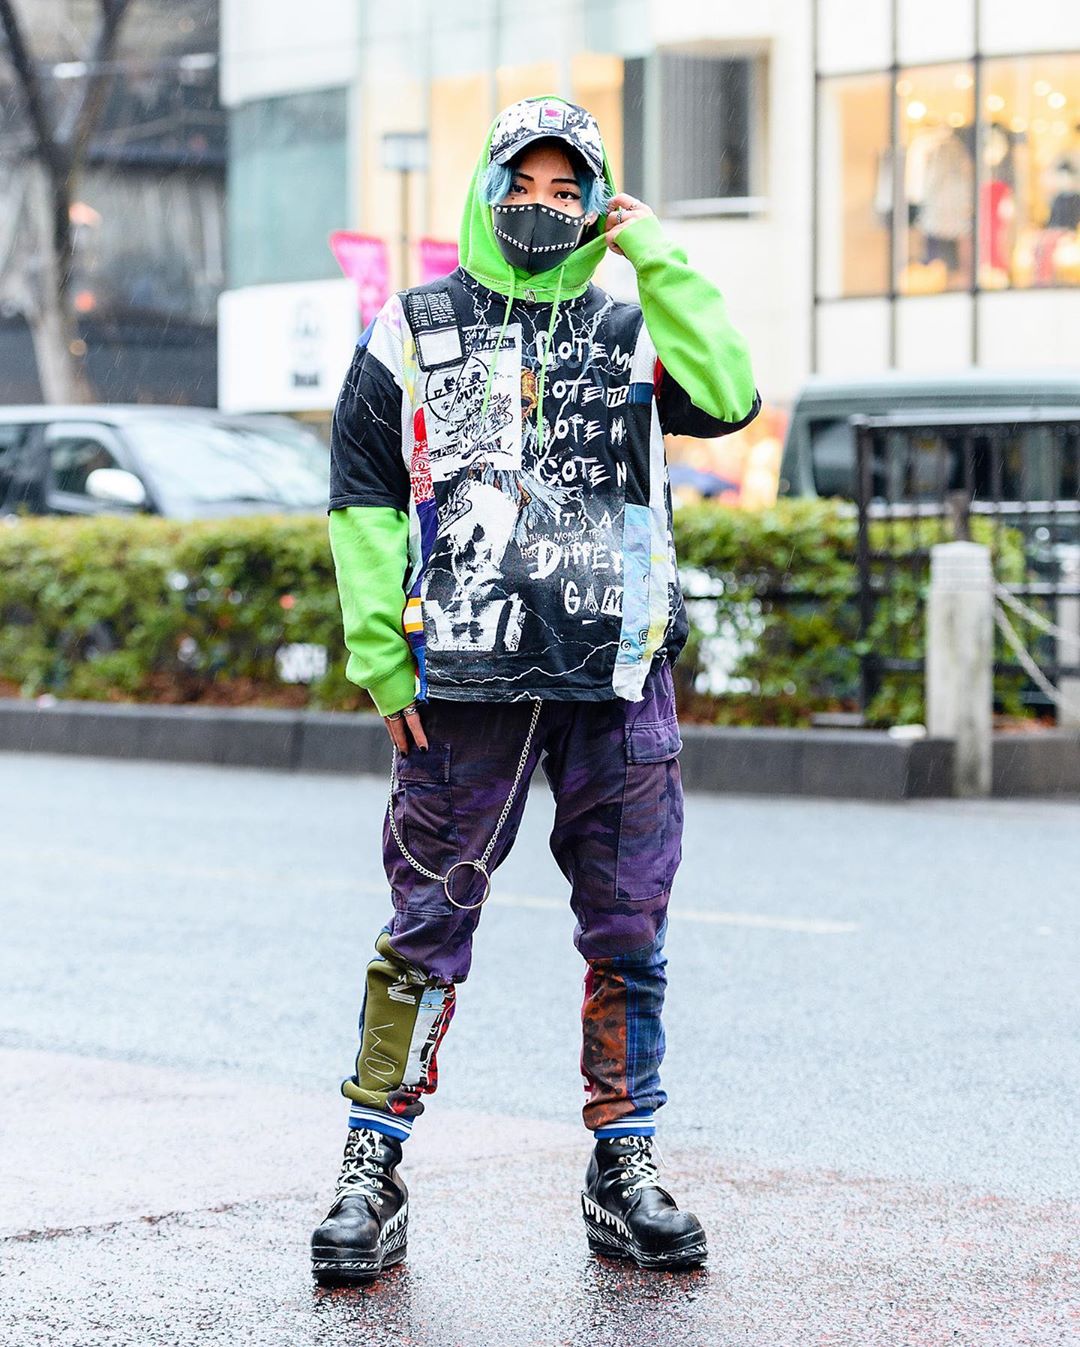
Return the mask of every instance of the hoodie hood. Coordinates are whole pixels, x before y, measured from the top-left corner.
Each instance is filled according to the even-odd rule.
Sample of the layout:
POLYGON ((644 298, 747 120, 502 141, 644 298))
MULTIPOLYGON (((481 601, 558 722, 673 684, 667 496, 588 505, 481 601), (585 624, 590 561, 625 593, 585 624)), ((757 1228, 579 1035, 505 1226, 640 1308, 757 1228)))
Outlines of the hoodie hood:
POLYGON ((563 263, 543 273, 530 273, 512 266, 504 258, 494 235, 491 207, 483 200, 479 187, 491 162, 506 163, 533 140, 549 137, 561 139, 578 152, 593 171, 601 171, 609 194, 615 190, 611 172, 595 119, 587 111, 551 94, 522 100, 501 112, 490 127, 466 197, 459 239, 460 265, 479 283, 504 296, 520 295, 527 289, 540 301, 575 298, 586 290, 605 251, 603 219, 587 230, 587 239, 563 263))

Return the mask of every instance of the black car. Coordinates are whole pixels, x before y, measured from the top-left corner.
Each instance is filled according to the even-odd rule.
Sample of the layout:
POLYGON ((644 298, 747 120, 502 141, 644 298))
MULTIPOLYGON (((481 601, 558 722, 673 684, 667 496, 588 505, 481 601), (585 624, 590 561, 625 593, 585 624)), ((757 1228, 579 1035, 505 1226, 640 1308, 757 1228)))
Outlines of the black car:
POLYGON ((286 417, 244 417, 208 410, 167 406, 0 407, 0 515, 35 514, 79 516, 142 512, 183 519, 256 513, 298 513, 325 510, 328 492, 328 453, 318 436, 286 417))
MULTIPOLYGON (((845 379, 815 377, 801 390, 789 422, 779 482, 781 496, 857 498, 855 417, 870 417, 878 421, 887 447, 883 462, 875 465, 874 496, 895 503, 914 503, 940 493, 942 469, 953 486, 962 474, 958 427, 977 425, 996 436, 1002 447, 1001 495, 1018 501, 1075 499, 1077 484, 1068 467, 1073 460, 1070 437, 1080 416, 1080 376, 1076 372, 975 369, 934 375, 896 373, 845 379)), ((987 494, 977 480, 978 495, 987 494)))

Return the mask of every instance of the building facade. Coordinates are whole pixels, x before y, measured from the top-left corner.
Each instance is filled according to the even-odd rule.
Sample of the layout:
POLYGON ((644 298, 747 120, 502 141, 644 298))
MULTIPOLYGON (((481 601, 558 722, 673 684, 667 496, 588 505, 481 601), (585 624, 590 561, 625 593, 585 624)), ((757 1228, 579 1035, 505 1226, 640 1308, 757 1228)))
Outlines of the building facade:
MULTIPOLYGON (((218 98, 218 5, 207 0, 141 0, 127 16, 114 62, 115 76, 79 178, 70 216, 76 230, 72 292, 91 383, 101 401, 215 403, 217 299, 225 283, 225 117, 218 98)), ((38 63, 50 108, 57 117, 87 72, 85 56, 96 9, 68 0, 20 1, 27 42, 38 63)), ((8 299, 2 283, 7 240, 0 236, 0 398, 7 402, 37 402, 41 395, 29 331, 17 305, 8 299)), ((25 111, 6 64, 0 60, 0 206, 8 223, 19 219, 18 205, 25 187, 25 111)))
MULTIPOLYGON (((809 374, 1076 362, 1080 296, 1080 5, 1068 0, 822 0, 684 0, 570 0, 543 8, 525 0, 308 0, 301 20, 288 0, 223 0, 222 95, 229 112, 229 289, 221 304, 221 402, 226 406, 327 414, 359 328, 356 284, 343 278, 326 240, 334 230, 352 230, 383 245, 389 287, 421 279, 420 240, 456 240, 461 203, 486 130, 498 108, 524 95, 554 92, 586 105, 598 116, 619 185, 650 202, 695 263, 720 285, 751 344, 764 397, 783 407, 809 374)), ((633 295, 633 274, 612 256, 597 279, 618 295, 633 295)))
POLYGON ((892 368, 927 372, 978 365, 992 367, 1074 366, 1080 356, 1080 6, 1069 0, 895 0, 875 6, 856 0, 817 0, 816 228, 812 367, 831 374, 855 374, 892 368))

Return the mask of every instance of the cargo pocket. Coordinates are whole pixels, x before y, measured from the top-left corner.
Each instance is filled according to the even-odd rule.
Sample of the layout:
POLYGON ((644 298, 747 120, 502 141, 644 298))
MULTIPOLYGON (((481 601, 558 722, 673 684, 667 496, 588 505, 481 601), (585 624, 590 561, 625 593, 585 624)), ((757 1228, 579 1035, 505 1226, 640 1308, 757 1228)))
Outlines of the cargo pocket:
POLYGON ((626 724, 625 737, 626 772, 621 811, 616 880, 617 898, 622 901, 647 901, 669 892, 681 857, 683 802, 680 770, 677 757, 682 745, 677 718, 673 715, 657 721, 639 720, 626 724))
POLYGON ((451 750, 449 745, 431 744, 426 753, 414 747, 406 757, 398 756, 397 783, 393 801, 394 818, 403 841, 412 855, 421 865, 437 874, 443 874, 461 857, 451 783, 451 750))

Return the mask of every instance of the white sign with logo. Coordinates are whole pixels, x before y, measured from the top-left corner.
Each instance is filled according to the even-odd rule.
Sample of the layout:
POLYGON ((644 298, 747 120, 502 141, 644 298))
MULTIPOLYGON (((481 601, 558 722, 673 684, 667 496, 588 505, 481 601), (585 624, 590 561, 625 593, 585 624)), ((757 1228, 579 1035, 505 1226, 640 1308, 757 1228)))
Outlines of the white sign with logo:
POLYGON ((232 412, 313 411, 332 409, 351 360, 359 330, 355 283, 347 278, 324 281, 248 287, 223 293, 219 300, 219 407, 232 412))

